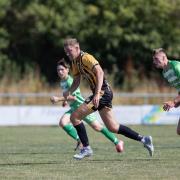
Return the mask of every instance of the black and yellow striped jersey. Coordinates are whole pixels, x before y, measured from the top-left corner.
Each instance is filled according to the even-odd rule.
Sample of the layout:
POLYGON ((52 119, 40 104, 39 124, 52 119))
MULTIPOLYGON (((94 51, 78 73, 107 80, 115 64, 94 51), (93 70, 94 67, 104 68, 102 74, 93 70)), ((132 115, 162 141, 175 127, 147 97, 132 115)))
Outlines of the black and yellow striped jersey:
MULTIPOLYGON (((96 85, 97 81, 95 73, 93 72, 93 68, 97 65, 99 65, 99 62, 91 55, 82 51, 81 52, 80 56, 76 59, 72 61, 72 72, 73 76, 81 75, 87 80, 90 87, 93 93, 95 92, 96 85)), ((104 77, 102 88, 101 88, 103 91, 104 87, 107 87, 108 84, 104 77)))

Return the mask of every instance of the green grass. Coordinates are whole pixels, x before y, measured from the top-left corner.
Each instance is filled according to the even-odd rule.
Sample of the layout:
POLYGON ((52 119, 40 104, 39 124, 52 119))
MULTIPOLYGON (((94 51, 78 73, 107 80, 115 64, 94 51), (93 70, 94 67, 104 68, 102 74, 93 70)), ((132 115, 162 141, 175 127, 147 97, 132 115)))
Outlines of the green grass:
POLYGON ((71 138, 67 136, 63 130, 57 127, 0 127, 0 179, 14 179, 12 180, 29 179, 47 179, 70 180, 74 179, 79 180, 102 180, 117 180, 122 179, 127 180, 166 179, 179 179, 180 175, 180 138, 176 134, 176 126, 129 126, 143 134, 151 134, 153 137, 155 148, 155 153, 153 158, 149 157, 147 152, 140 143, 124 137, 122 137, 125 143, 125 152, 121 154, 116 153, 115 149, 113 144, 100 134, 87 127, 88 132, 91 145, 94 151, 94 155, 95 156, 78 161, 73 159, 74 152, 73 150, 75 143, 71 138))

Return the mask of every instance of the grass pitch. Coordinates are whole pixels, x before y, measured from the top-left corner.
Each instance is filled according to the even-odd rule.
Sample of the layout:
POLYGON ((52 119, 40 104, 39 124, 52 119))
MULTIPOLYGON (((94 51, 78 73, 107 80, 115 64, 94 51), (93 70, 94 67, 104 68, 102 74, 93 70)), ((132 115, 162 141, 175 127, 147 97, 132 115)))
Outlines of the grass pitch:
POLYGON ((117 136, 125 141, 125 152, 118 154, 115 150, 114 145, 101 134, 94 131, 87 126, 86 125, 90 142, 94 152, 94 156, 80 161, 72 159, 75 152, 73 150, 75 143, 71 138, 67 136, 63 130, 57 127, 0 127, 0 179, 10 179, 17 180, 26 179, 61 180, 70 180, 74 179, 79 180, 118 180, 122 179, 127 180, 165 179, 171 180, 180 178, 180 138, 176 134, 176 126, 129 126, 142 134, 152 135, 155 147, 155 153, 153 158, 149 157, 148 152, 143 147, 141 143, 129 139, 119 135, 117 136))

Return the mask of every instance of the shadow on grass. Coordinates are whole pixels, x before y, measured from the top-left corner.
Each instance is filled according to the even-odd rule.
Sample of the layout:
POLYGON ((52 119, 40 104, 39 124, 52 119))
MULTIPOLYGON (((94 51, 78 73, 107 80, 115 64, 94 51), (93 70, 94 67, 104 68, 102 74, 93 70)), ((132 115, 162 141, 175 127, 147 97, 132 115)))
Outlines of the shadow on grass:
MULTIPOLYGON (((75 163, 87 163, 85 164, 90 163, 108 163, 123 162, 123 161, 126 162, 133 162, 137 161, 142 162, 159 161, 163 159, 156 159, 152 158, 146 159, 109 159, 103 160, 105 159, 98 159, 86 158, 82 160, 78 160, 72 159, 70 163, 72 163, 72 161, 75 163)), ((37 165, 41 165, 58 164, 64 164, 64 161, 49 161, 45 162, 29 162, 23 163, 25 162, 11 163, 6 163, 0 164, 0 166, 22 166, 37 165)))
POLYGON ((31 162, 27 163, 29 162, 25 163, 8 163, 0 164, 0 166, 21 166, 36 165, 43 165, 48 164, 46 165, 51 164, 61 164, 65 162, 63 160, 62 163, 53 161, 54 162, 31 162))
POLYGON ((107 160, 102 159, 104 160, 100 159, 99 160, 97 159, 93 160, 93 159, 88 162, 97 162, 101 163, 102 161, 102 163, 107 162, 124 162, 122 161, 127 162, 136 162, 134 161, 138 162, 136 161, 143 162, 158 161, 161 159, 157 158, 156 159, 154 158, 147 158, 143 159, 107 159, 109 160, 105 159, 107 160))
POLYGON ((161 146, 155 146, 156 148, 163 149, 167 149, 165 150, 170 149, 180 149, 180 146, 172 146, 165 145, 161 146))
MULTIPOLYGON (((4 154, 9 155, 23 155, 23 154, 27 155, 25 154, 30 155, 35 155, 46 154, 44 155, 48 154, 46 155, 50 154, 52 155, 52 154, 56 155, 57 154, 58 155, 63 153, 61 152, 54 152, 56 153, 52 152, 31 152, 33 153, 29 152, 0 152, 0 154, 2 154, 6 155, 4 154)), ((66 153, 68 152, 64 153, 62 154, 72 154, 70 153, 66 153)))

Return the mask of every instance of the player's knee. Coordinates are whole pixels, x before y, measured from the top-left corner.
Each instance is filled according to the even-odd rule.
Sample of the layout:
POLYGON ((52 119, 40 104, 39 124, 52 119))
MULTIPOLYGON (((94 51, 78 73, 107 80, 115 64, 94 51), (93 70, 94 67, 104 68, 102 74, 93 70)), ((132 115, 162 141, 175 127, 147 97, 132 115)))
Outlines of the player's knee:
POLYGON ((71 113, 70 120, 71 121, 73 125, 75 125, 79 124, 80 120, 77 113, 73 113, 72 115, 71 113))
POLYGON ((62 127, 61 121, 59 121, 59 127, 62 127))
POLYGON ((72 115, 70 116, 70 120, 72 123, 76 121, 76 117, 72 115))
POLYGON ((62 121, 60 119, 59 123, 59 127, 63 127, 64 125, 62 121))
POLYGON ((96 125, 92 125, 92 127, 95 131, 100 132, 102 128, 103 127, 96 125))
POLYGON ((109 125, 108 130, 114 133, 117 133, 117 128, 114 126, 110 126, 109 125))

